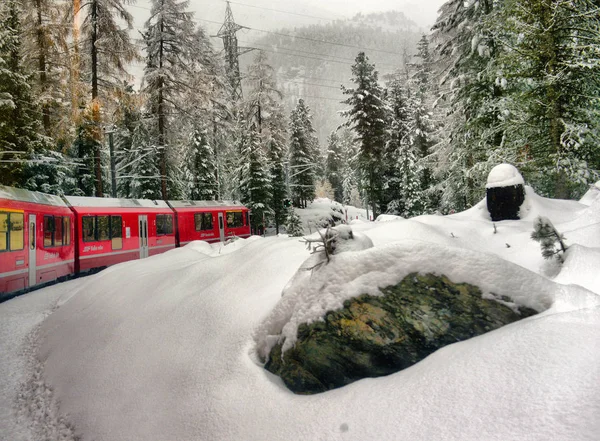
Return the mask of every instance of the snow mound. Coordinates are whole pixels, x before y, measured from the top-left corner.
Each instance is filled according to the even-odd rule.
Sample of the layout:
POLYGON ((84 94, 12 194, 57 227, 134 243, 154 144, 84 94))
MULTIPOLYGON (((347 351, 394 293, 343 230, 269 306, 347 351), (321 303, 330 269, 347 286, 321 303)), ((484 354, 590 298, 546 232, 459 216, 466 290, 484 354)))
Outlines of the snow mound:
POLYGON ((517 168, 509 164, 499 164, 491 170, 488 176, 486 187, 487 188, 503 187, 519 185, 524 185, 524 180, 517 168))
POLYGON ((597 200, 600 195, 600 180, 593 185, 590 186, 590 188, 584 195, 580 200, 579 202, 586 205, 591 205, 593 202, 597 200))
POLYGON ((403 220, 404 218, 400 216, 386 214, 382 214, 378 216, 377 217, 375 221, 376 222, 386 222, 390 221, 403 220))

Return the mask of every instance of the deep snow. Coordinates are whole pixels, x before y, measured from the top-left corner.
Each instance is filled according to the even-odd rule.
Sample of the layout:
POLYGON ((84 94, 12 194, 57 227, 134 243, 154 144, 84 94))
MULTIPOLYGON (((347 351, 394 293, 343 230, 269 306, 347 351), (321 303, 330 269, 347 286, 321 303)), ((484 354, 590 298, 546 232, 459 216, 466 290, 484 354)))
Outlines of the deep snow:
POLYGON ((482 202, 468 211, 450 216, 426 216, 390 222, 352 222, 353 231, 367 235, 376 247, 364 251, 339 254, 333 261, 343 291, 314 272, 305 291, 289 281, 310 254, 297 238, 276 237, 239 240, 225 246, 197 242, 162 255, 114 266, 96 275, 30 293, 0 305, 0 367, 11 374, 0 376, 1 439, 14 439, 157 440, 596 440, 600 431, 600 293, 600 192, 591 189, 581 203, 543 199, 528 188, 524 220, 496 222, 496 233, 482 202), (475 282, 488 292, 513 295, 513 300, 545 311, 540 314, 473 339, 443 348, 412 367, 388 377, 361 380, 343 388, 313 396, 295 396, 280 380, 260 367, 258 354, 267 336, 291 323, 317 319, 319 313, 349 295, 372 289, 376 281, 366 269, 374 267, 385 283, 419 267, 446 272, 454 280, 475 282), (539 244, 530 239, 533 220, 539 214, 549 217, 571 246, 562 269, 542 259, 539 244), (325 285, 322 297, 316 294, 325 285))

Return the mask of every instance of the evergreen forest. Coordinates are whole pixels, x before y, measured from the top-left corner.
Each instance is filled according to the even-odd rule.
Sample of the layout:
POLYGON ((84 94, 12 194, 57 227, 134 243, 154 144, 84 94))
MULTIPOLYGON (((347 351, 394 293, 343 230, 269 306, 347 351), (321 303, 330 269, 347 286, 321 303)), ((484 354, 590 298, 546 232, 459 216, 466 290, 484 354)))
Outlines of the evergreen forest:
POLYGON ((368 207, 374 217, 383 213, 404 216, 461 211, 482 200, 488 171, 500 163, 514 164, 540 195, 576 200, 600 177, 600 8, 595 0, 447 0, 430 32, 423 33, 400 13, 377 14, 277 33, 256 42, 254 50, 244 56, 239 73, 232 66, 237 65, 200 24, 184 0, 152 0, 143 29, 134 32, 130 2, 123 0, 5 0, 0 3, 0 184, 55 194, 149 199, 240 200, 252 210, 253 227, 284 224, 290 215, 286 200, 303 209, 318 193, 342 203, 368 207), (318 79, 329 78, 328 86, 341 97, 312 108, 300 92, 318 79), (307 56, 314 41, 329 42, 338 55, 307 56), (136 62, 145 68, 137 82, 130 69, 136 62))

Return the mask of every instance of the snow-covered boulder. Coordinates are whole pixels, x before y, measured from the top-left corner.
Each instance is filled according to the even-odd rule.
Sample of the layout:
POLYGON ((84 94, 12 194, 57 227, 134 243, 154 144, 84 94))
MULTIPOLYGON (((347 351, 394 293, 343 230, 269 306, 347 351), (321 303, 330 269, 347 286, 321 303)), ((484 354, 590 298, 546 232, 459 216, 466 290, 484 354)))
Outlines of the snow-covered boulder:
POLYGON ((505 299, 484 298, 479 288, 473 285, 454 283, 444 276, 412 273, 408 275, 398 284, 381 289, 381 296, 363 295, 346 301, 342 309, 328 312, 323 320, 300 325, 295 345, 283 353, 283 342, 276 344, 270 352, 265 368, 271 372, 281 377, 289 389, 298 394, 313 394, 340 387, 366 377, 377 377, 394 373, 415 364, 440 348, 487 332, 536 313, 528 308, 509 307, 505 299))
POLYGON ((290 389, 300 393, 313 393, 339 387, 362 378, 385 375, 408 367, 445 345, 470 338, 550 307, 556 288, 554 283, 517 265, 509 263, 486 253, 441 246, 414 240, 405 240, 400 243, 333 255, 330 261, 312 272, 299 270, 284 290, 283 297, 254 333, 256 355, 271 372, 281 376, 290 389))
POLYGON ((509 164, 500 164, 493 168, 489 174, 486 186, 487 205, 492 221, 512 220, 516 220, 520 219, 519 213, 521 206, 525 200, 524 182, 523 178, 517 169, 513 166, 509 164))

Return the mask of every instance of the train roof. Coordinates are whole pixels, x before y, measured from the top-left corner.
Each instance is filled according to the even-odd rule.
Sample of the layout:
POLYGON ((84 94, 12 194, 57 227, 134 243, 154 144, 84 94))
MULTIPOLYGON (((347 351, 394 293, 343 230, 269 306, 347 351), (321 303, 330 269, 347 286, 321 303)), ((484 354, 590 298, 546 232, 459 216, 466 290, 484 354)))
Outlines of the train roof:
POLYGON ((69 204, 74 208, 82 207, 107 208, 142 208, 165 209, 169 209, 169 207, 165 201, 159 200, 137 199, 104 198, 95 197, 65 196, 65 198, 69 204))
POLYGON ((68 207, 61 197, 59 196, 33 191, 23 189, 4 186, 0 185, 0 199, 6 199, 14 201, 34 203, 52 206, 68 207))
POLYGON ((179 208, 216 208, 223 207, 242 208, 246 208, 241 202, 237 201, 229 201, 225 200, 215 201, 214 200, 208 201, 197 201, 186 200, 182 201, 169 201, 169 205, 176 209, 179 208))

